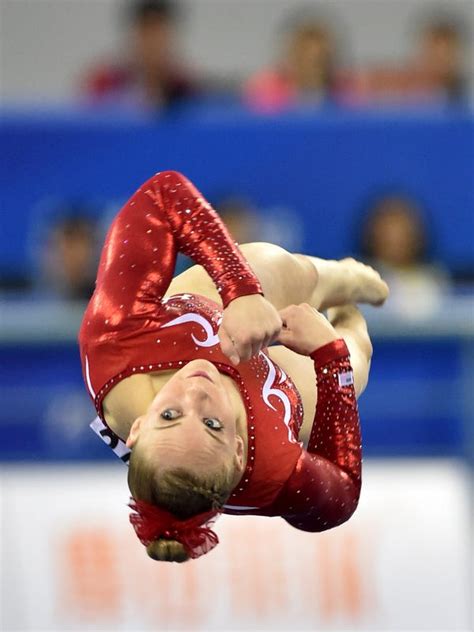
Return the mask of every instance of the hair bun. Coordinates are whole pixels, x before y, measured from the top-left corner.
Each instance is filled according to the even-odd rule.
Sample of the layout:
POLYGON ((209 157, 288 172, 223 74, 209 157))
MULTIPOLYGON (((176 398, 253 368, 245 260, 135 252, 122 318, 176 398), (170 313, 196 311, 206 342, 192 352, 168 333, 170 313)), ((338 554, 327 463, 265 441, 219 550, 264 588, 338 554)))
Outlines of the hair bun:
POLYGON ((179 541, 163 538, 159 538, 150 543, 146 548, 148 556, 157 561, 165 561, 182 563, 190 559, 183 545, 179 541))

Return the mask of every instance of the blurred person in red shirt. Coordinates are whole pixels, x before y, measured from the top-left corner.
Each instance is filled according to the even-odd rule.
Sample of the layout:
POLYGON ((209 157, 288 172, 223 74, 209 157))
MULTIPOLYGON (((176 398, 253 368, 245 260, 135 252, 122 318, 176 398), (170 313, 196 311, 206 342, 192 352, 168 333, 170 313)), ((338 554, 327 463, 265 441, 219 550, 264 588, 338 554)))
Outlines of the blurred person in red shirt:
POLYGON ((85 78, 83 90, 88 101, 93 104, 133 107, 156 110, 165 108, 191 97, 198 91, 188 72, 177 60, 176 26, 178 17, 178 8, 176 2, 169 0, 133 0, 126 5, 129 47, 122 59, 108 64, 96 66, 85 78))
POLYGON ((311 12, 306 11, 291 17, 284 29, 281 59, 274 67, 258 72, 245 84, 243 93, 244 101, 253 109, 265 112, 277 112, 299 104, 317 106, 333 101, 337 101, 341 98, 344 81, 339 69, 340 45, 336 32, 328 20, 320 17, 311 12))

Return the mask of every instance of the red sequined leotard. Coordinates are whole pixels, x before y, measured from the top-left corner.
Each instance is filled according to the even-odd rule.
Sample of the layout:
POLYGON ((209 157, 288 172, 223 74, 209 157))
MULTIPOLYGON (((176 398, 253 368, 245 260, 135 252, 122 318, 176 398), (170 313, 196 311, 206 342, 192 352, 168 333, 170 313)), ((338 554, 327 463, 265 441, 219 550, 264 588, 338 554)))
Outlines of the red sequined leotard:
POLYGON ((222 315, 222 306, 200 295, 181 294, 163 298, 173 276, 177 253, 182 252, 204 267, 218 288, 224 307, 236 297, 261 292, 260 284, 216 213, 187 179, 176 172, 162 172, 149 179, 131 198, 116 217, 108 233, 100 261, 96 289, 85 313, 79 334, 79 340, 84 379, 98 414, 91 427, 126 463, 129 454, 123 440, 107 428, 101 404, 108 391, 121 380, 133 374, 181 367, 196 358, 208 359, 222 372, 231 376, 238 385, 247 411, 248 433, 248 458, 244 475, 225 506, 226 513, 247 513, 271 516, 280 515, 297 528, 320 532, 348 520, 357 505, 361 482, 361 455, 359 421, 348 350, 342 339, 318 349, 313 355, 317 375, 318 399, 315 419, 307 450, 297 438, 304 415, 300 397, 291 379, 263 351, 249 361, 235 367, 221 351, 217 334, 222 315))

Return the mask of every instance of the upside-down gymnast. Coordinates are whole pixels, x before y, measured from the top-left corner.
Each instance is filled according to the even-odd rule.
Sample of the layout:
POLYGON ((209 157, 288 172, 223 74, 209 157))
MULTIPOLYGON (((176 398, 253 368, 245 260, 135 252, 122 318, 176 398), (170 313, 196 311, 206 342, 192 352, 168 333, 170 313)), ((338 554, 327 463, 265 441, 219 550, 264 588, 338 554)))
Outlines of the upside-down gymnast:
POLYGON ((361 484, 361 442, 356 398, 367 384, 372 349, 366 326, 354 303, 383 304, 389 289, 375 270, 353 260, 329 261, 289 253, 273 244, 255 243, 237 246, 215 211, 185 177, 175 172, 161 172, 144 183, 119 212, 108 232, 100 261, 96 289, 84 315, 79 338, 84 379, 98 415, 91 426, 128 466, 132 526, 152 559, 182 562, 208 552, 219 541, 211 526, 219 513, 281 516, 295 528, 316 533, 348 521, 357 506, 361 484), (190 256, 198 264, 173 279, 177 252, 190 256), (327 310, 327 318, 317 310, 327 310))

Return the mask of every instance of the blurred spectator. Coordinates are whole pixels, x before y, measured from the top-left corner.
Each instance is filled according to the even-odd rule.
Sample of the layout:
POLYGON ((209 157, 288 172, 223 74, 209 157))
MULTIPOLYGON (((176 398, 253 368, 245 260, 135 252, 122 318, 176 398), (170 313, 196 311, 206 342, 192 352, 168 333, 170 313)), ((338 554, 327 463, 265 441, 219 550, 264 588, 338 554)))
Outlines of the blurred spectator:
POLYGON ((301 250, 302 244, 302 234, 301 219, 293 208, 283 205, 261 206, 257 207, 249 200, 237 194, 223 197, 216 203, 215 207, 228 228, 235 241, 239 244, 262 241, 277 244, 288 250, 297 251, 301 250))
POLYGON ((40 272, 37 290, 47 297, 71 300, 89 300, 94 290, 98 259, 98 238, 96 224, 90 217, 77 213, 63 216, 51 226, 45 242, 40 251, 40 272))
POLYGON ((462 102, 468 97, 468 82, 464 67, 466 63, 467 43, 465 28, 452 17, 439 16, 423 21, 416 32, 414 54, 400 66, 377 66, 353 74, 352 87, 359 100, 363 102, 394 102, 418 103, 437 102, 453 104, 462 102))
POLYGON ((177 60, 177 34, 176 29, 178 14, 177 3, 173 0, 129 0, 126 6, 127 34, 127 50, 122 59, 94 68, 85 79, 84 92, 90 103, 120 106, 129 106, 155 110, 166 108, 192 96, 196 91, 196 87, 186 71, 177 60))
POLYGON ((435 311, 450 288, 449 276, 442 266, 429 260, 429 248, 427 231, 420 208, 414 200, 403 194, 394 192, 378 196, 369 206, 365 212, 365 219, 362 225, 360 250, 362 257, 377 269, 388 283, 391 291, 387 307, 407 317, 427 316, 435 311))
POLYGON ((430 96, 454 103, 465 99, 467 92, 467 84, 464 67, 465 57, 465 48, 464 33, 462 27, 453 20, 440 18, 430 21, 419 31, 417 51, 415 61, 415 70, 420 76, 421 89, 430 96))
POLYGON ((227 196, 222 198, 216 203, 214 208, 216 209, 234 239, 238 244, 242 244, 261 240, 259 221, 258 213, 249 202, 240 196, 227 196))
POLYGON ((328 21, 307 12, 299 13, 287 23, 283 33, 281 58, 275 67, 256 73, 244 87, 244 100, 251 108, 265 112, 274 112, 300 104, 319 105, 339 98, 341 86, 338 68, 338 61, 340 50, 335 31, 328 21))

